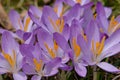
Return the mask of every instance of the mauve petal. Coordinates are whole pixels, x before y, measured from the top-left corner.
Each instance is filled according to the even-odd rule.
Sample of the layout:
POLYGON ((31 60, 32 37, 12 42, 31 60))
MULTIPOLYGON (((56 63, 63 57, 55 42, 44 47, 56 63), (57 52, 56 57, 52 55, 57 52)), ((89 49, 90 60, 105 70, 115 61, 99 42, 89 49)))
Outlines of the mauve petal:
POLYGON ((11 67, 4 57, 1 55, 1 52, 0 55, 0 68, 5 68, 3 69, 9 70, 11 67))
POLYGON ((4 74, 9 72, 10 71, 4 68, 0 68, 0 74, 4 74))
POLYGON ((64 14, 64 20, 66 24, 67 22, 70 26, 72 20, 75 19, 79 20, 83 14, 83 10, 84 12, 83 8, 80 8, 82 7, 78 4, 77 4, 73 6, 68 12, 64 14))
POLYGON ((107 7, 104 7, 105 12, 106 14, 106 16, 108 19, 111 14, 112 12, 112 9, 107 7))
POLYGON ((75 63, 75 64, 74 66, 75 70, 79 76, 84 77, 85 77, 87 73, 87 69, 86 69, 84 65, 83 67, 83 65, 79 63, 75 63))
POLYGON ((30 75, 36 74, 35 70, 33 66, 33 65, 27 63, 23 65, 23 69, 22 67, 24 73, 30 75))
POLYGON ((25 32, 22 30, 17 30, 16 33, 16 35, 20 37, 22 40, 23 38, 23 36, 25 32))
POLYGON ((25 56, 33 58, 31 57, 33 57, 32 52, 34 51, 34 47, 32 45, 28 44, 23 44, 21 45, 20 46, 20 50, 22 55, 25 56))
POLYGON ((70 29, 69 25, 66 24, 63 29, 62 34, 65 38, 66 40, 67 42, 70 36, 70 29))
POLYGON ((116 21, 120 22, 120 15, 118 15, 115 20, 118 20, 116 21))
POLYGON ((25 32, 23 36, 23 38, 25 41, 29 39, 32 34, 32 33, 29 32, 25 32))
POLYGON ((86 62, 91 63, 92 61, 92 59, 91 59, 93 55, 93 54, 88 47, 86 42, 82 36, 83 35, 78 35, 77 40, 78 45, 80 46, 81 50, 83 53, 83 58, 86 62))
POLYGON ((31 25, 33 25, 33 21, 32 21, 28 14, 27 14, 24 19, 24 23, 23 21, 24 27, 24 31, 27 32, 31 32, 33 26, 31 25), (29 24, 27 21, 29 18, 30 18, 29 24), (25 30, 26 25, 27 23, 27 30, 25 30))
POLYGON ((35 17, 40 18, 41 18, 42 14, 42 12, 38 7, 34 6, 31 5, 29 9, 29 10, 35 17))
POLYGON ((13 52, 13 50, 18 51, 19 49, 19 45, 18 44, 13 37, 10 32, 6 31, 2 34, 2 41, 1 39, 2 43, 2 49, 5 53, 12 54, 13 52))
POLYGON ((40 30, 39 28, 39 31, 37 35, 39 46, 40 44, 41 48, 45 49, 45 42, 49 47, 53 47, 53 35, 52 35, 48 32, 45 30, 41 28, 40 30))
POLYGON ((98 63, 97 66, 98 66, 102 69, 108 72, 117 73, 115 72, 120 72, 120 70, 115 67, 114 66, 110 64, 105 62, 100 62, 102 63, 98 63))
POLYGON ((111 47, 119 43, 120 41, 120 30, 115 31, 108 39, 107 37, 107 40, 105 41, 104 50, 105 51, 111 47))
POLYGON ((119 43, 115 45, 106 50, 107 51, 102 52, 102 54, 100 56, 101 59, 105 59, 104 58, 112 56, 118 54, 120 51, 120 43, 119 43))
POLYGON ((49 74, 45 74, 44 76, 49 77, 49 76, 53 76, 57 74, 59 72, 58 69, 56 69, 52 70, 49 74))
POLYGON ((82 0, 81 5, 83 5, 87 4, 92 0, 82 0))
POLYGON ((49 31, 53 33, 54 31, 55 33, 54 27, 51 21, 51 18, 54 23, 58 18, 57 14, 56 14, 52 8, 48 6, 44 6, 43 9, 43 13, 41 18, 44 25, 45 23, 46 27, 49 31))
POLYGON ((65 64, 61 64, 60 67, 60 69, 67 71, 68 71, 72 70, 72 66, 69 66, 65 64))
POLYGON ((55 4, 54 5, 54 9, 57 8, 57 16, 60 17, 62 15, 60 14, 64 12, 62 12, 63 10, 63 0, 56 0, 55 4))
POLYGON ((22 68, 23 64, 23 57, 21 53, 19 52, 16 56, 16 62, 17 70, 20 70, 22 68))
POLYGON ((78 34, 82 34, 83 30, 81 26, 80 25, 79 21, 74 19, 72 22, 70 29, 70 39, 74 38, 72 37, 77 38, 78 34))
POLYGON ((60 34, 56 32, 53 34, 53 36, 54 38, 58 45, 59 45, 61 49, 64 49, 62 50, 66 52, 69 48, 70 49, 69 45, 68 44, 68 43, 64 37, 65 36, 63 36, 60 34))
POLYGON ((87 8, 85 8, 84 11, 83 18, 83 22, 82 27, 85 28, 89 25, 90 22, 93 17, 93 13, 91 9, 91 7, 87 8))
POLYGON ((61 63, 61 58, 57 58, 53 59, 52 61, 50 61, 47 63, 46 64, 44 68, 44 73, 45 75, 49 75, 52 71, 57 70, 61 63))
POLYGON ((14 80, 27 80, 27 76, 22 72, 17 72, 19 73, 13 73, 13 76, 14 80))
POLYGON ((76 3, 72 0, 64 0, 65 3, 71 6, 74 6, 75 4, 76 3))
POLYGON ((41 76, 40 75, 38 76, 39 75, 36 75, 32 76, 31 80, 41 80, 41 76))
POLYGON ((11 10, 9 13, 9 17, 11 22, 13 26, 16 30, 23 28, 23 26, 20 16, 15 10, 11 10))
POLYGON ((104 31, 107 31, 108 29, 108 22, 105 12, 104 8, 102 4, 103 3, 98 2, 97 5, 96 10, 97 8, 96 12, 97 10, 97 17, 99 21, 98 23, 100 23, 100 27, 102 27, 104 31))

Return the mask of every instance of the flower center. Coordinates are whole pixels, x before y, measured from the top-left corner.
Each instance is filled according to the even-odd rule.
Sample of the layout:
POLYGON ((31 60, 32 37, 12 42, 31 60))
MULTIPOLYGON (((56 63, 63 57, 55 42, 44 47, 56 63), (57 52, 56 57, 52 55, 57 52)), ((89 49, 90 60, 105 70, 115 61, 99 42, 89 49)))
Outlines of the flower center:
POLYGON ((12 68, 13 69, 14 69, 16 62, 16 54, 14 50, 11 52, 13 53, 13 57, 11 57, 7 52, 6 54, 3 50, 2 53, 4 57, 8 62, 12 68))
POLYGON ((51 20, 53 19, 49 17, 50 18, 48 18, 51 23, 53 27, 56 32, 60 32, 60 34, 63 30, 64 26, 64 20, 62 19, 58 19, 55 21, 51 20))
POLYGON ((52 58, 55 58, 56 56, 55 52, 57 52, 58 48, 58 46, 56 42, 54 40, 54 45, 53 49, 51 48, 45 43, 44 44, 48 52, 52 58))
POLYGON ((93 39, 92 41, 92 52, 96 55, 100 55, 101 54, 104 47, 105 37, 106 36, 103 37, 101 42, 97 42, 95 43, 93 39))
POLYGON ((30 17, 27 17, 24 28, 24 31, 27 31, 28 29, 29 24, 31 20, 30 17))
POLYGON ((117 21, 116 21, 114 16, 113 16, 110 21, 108 29, 108 32, 111 33, 115 32, 116 30, 120 28, 120 23, 117 21))
POLYGON ((38 72, 40 72, 42 69, 43 65, 43 61, 42 60, 38 61, 34 58, 33 57, 33 62, 35 66, 35 70, 38 72))
POLYGON ((72 41, 73 48, 75 55, 76 58, 80 55, 81 49, 77 43, 76 42, 76 38, 73 38, 72 41))

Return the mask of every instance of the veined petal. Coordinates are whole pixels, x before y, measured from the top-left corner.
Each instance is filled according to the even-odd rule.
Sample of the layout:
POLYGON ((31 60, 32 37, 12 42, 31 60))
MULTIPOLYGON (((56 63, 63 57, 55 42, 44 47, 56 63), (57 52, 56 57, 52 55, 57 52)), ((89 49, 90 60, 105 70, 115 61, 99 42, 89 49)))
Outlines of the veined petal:
POLYGON ((53 34, 53 36, 58 45, 65 51, 69 49, 70 49, 70 48, 65 38, 60 34, 56 32, 53 34))
POLYGON ((87 69, 86 69, 84 65, 83 67, 83 65, 79 63, 75 63, 75 64, 74 66, 75 70, 79 76, 84 77, 85 77, 87 73, 87 69))
POLYGON ((30 79, 33 80, 41 80, 41 77, 43 77, 39 75, 35 75, 30 79))
POLYGON ((120 42, 120 36, 119 38, 120 34, 120 30, 118 30, 114 32, 105 42, 104 51, 117 44, 120 42))
POLYGON ((2 49, 5 53, 12 54, 13 50, 19 50, 19 46, 17 42, 15 40, 11 34, 12 33, 10 33, 7 31, 5 31, 2 35, 2 41, 1 39, 2 43, 2 49), (10 41, 10 42, 9 43, 9 41, 10 41))
POLYGON ((49 47, 53 47, 53 43, 54 45, 53 41, 53 37, 50 33, 45 30, 41 28, 40 30, 39 28, 39 31, 37 35, 39 46, 40 44, 41 48, 45 49, 45 47, 46 49, 45 44, 49 45, 49 47))
POLYGON ((22 72, 17 72, 19 73, 14 73, 13 76, 14 80, 27 80, 27 76, 22 72))
POLYGON ((103 3, 98 2, 97 5, 97 14, 98 16, 97 17, 99 22, 97 23, 100 23, 100 28, 101 26, 106 33, 108 29, 108 22, 105 12, 104 8, 102 4, 103 3))
POLYGON ((114 66, 110 64, 105 62, 100 62, 102 63, 98 63, 97 66, 98 66, 102 69, 108 72, 114 72, 112 73, 120 72, 120 70, 115 67, 114 66))
POLYGON ((23 26, 20 16, 15 10, 11 10, 9 14, 9 17, 12 24, 16 30, 21 29, 23 29, 23 26))

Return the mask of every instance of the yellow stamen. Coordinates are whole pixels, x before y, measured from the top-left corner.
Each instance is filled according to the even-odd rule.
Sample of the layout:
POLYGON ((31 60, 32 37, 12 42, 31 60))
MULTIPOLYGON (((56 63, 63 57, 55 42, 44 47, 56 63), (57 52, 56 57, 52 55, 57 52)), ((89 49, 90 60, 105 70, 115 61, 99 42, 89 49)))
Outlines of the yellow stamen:
POLYGON ((27 17, 26 22, 24 27, 24 31, 27 31, 28 29, 29 24, 31 20, 30 17, 27 17))
POLYGON ((82 0, 76 0, 76 2, 81 4, 82 0))
POLYGON ((54 6, 54 10, 57 14, 58 10, 58 6, 56 6, 55 8, 54 6))
POLYGON ((99 46, 98 55, 100 55, 104 47, 105 37, 105 35, 102 39, 102 40, 99 46))
POLYGON ((96 19, 97 15, 97 13, 94 14, 94 19, 96 19))
POLYGON ((54 43, 54 48, 56 52, 58 50, 58 46, 55 40, 54 43))
POLYGON ((76 42, 76 39, 74 37, 72 40, 73 48, 75 55, 75 57, 78 57, 80 55, 81 49, 76 42))
POLYGON ((104 47, 105 37, 106 36, 103 37, 101 42, 96 42, 96 46, 94 45, 95 43, 93 39, 92 41, 92 50, 95 55, 100 55, 101 54, 104 47))
POLYGON ((108 26, 108 30, 109 34, 111 32, 113 32, 120 28, 120 25, 118 21, 116 21, 114 16, 113 15, 110 21, 109 28, 108 26))
POLYGON ((55 31, 57 31, 57 28, 55 22, 51 19, 53 18, 48 17, 48 18, 52 25, 55 31))
POLYGON ((39 62, 38 62, 34 57, 33 62, 35 66, 35 69, 38 73, 42 68, 43 63, 41 59, 39 62))
POLYGON ((13 51, 13 60, 11 56, 3 51, 2 52, 2 53, 4 57, 8 62, 12 68, 14 68, 16 61, 16 54, 14 50, 13 51))
POLYGON ((55 58, 56 56, 52 49, 50 48, 49 47, 45 42, 44 44, 47 50, 52 58, 55 58))
POLYGON ((61 21, 60 20, 59 18, 57 21, 56 19, 56 25, 59 26, 61 21))
POLYGON ((60 28, 60 32, 62 32, 64 27, 64 20, 62 18, 60 28))

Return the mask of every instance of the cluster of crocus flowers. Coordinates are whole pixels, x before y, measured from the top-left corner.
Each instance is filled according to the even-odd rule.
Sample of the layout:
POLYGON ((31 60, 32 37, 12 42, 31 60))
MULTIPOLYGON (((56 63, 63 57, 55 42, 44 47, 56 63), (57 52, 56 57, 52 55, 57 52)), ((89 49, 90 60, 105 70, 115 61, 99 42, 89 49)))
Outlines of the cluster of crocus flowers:
POLYGON ((1 42, 1 47, 2 49, 0 55, 0 74, 10 73, 14 75, 13 76, 14 80, 27 80, 27 75, 31 75, 32 76, 31 80, 41 80, 42 77, 47 77, 56 75, 59 71, 60 70, 70 71, 71 70, 75 70, 78 75, 82 77, 85 77, 87 72, 87 66, 97 66, 106 71, 114 73, 120 72, 120 70, 115 67, 112 65, 106 62, 101 62, 102 60, 106 58, 114 55, 120 52, 120 17, 112 17, 110 20, 108 19, 111 14, 111 9, 102 5, 102 3, 98 2, 95 6, 95 12, 93 12, 93 9, 94 3, 89 0, 56 0, 56 1, 53 7, 47 6, 45 6, 41 9, 38 8, 34 6, 30 6, 30 7, 24 19, 22 20, 20 16, 15 10, 11 10, 9 14, 10 20, 15 30, 14 32, 8 31, 9 30, 0 29, 2 35, 1 42), (70 7, 66 9, 66 3, 70 7), (68 63, 72 63, 72 65, 68 65, 68 63))

